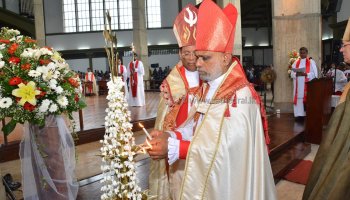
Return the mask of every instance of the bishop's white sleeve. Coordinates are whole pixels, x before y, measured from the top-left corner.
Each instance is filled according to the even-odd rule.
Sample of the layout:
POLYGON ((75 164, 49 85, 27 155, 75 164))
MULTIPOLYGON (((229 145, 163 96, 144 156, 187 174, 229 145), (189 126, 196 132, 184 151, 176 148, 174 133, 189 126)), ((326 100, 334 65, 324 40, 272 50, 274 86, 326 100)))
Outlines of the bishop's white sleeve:
POLYGON ((309 81, 313 79, 318 77, 318 73, 317 69, 316 64, 313 60, 310 60, 311 64, 310 62, 310 71, 311 72, 307 73, 307 77, 309 80, 309 81))
POLYGON ((179 152, 180 144, 180 140, 172 138, 173 137, 169 137, 168 140, 168 161, 169 165, 171 165, 176 161, 179 159, 179 152))
POLYGON ((189 145, 189 141, 192 140, 193 134, 193 128, 194 120, 192 120, 183 127, 179 128, 174 131, 168 131, 166 132, 170 134, 170 137, 168 139, 168 161, 169 165, 171 165, 177 160, 180 158, 180 152, 182 155, 181 157, 185 157, 189 145), (180 148, 180 144, 182 144, 181 149, 180 148))

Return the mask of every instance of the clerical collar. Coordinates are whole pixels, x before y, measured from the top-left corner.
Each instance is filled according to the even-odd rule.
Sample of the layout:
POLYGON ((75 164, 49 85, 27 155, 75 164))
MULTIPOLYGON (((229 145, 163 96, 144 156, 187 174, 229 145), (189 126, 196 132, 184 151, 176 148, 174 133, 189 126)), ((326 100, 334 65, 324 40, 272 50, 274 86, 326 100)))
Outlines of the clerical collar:
POLYGON ((223 74, 217 78, 213 80, 208 82, 208 83, 210 86, 209 90, 207 94, 206 99, 211 99, 213 96, 218 87, 219 87, 225 76, 225 75, 227 72, 223 74))
POLYGON ((185 68, 187 67, 184 67, 186 73, 193 74, 198 74, 198 71, 197 70, 193 71, 190 71, 185 68))
POLYGON ((195 71, 190 71, 185 68, 185 71, 186 79, 188 83, 189 88, 196 87, 199 85, 199 75, 197 70, 195 71))
POLYGON ((224 77, 226 73, 223 74, 217 78, 213 80, 208 82, 208 84, 209 84, 211 88, 217 88, 220 84, 224 78, 224 77))

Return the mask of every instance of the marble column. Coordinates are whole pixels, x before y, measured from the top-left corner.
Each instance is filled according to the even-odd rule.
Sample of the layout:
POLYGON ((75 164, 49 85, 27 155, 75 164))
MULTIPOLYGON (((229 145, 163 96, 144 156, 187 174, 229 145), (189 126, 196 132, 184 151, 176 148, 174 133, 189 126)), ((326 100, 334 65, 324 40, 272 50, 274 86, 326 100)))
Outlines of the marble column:
POLYGON ((242 37, 241 18, 241 7, 240 0, 216 0, 217 4, 222 8, 224 8, 228 3, 232 3, 237 9, 238 13, 238 18, 237 18, 235 34, 233 51, 233 55, 234 55, 240 58, 241 61, 242 59, 242 37))
POLYGON ((272 0, 272 22, 273 36, 272 34, 273 42, 273 61, 277 76, 275 83, 275 97, 274 99, 275 109, 279 109, 283 112, 293 112, 292 99, 292 94, 293 90, 292 81, 288 76, 287 71, 289 58, 288 53, 294 49, 298 51, 300 47, 307 47, 309 51, 309 56, 313 58, 319 68, 321 61, 321 34, 322 30, 321 23, 321 0, 272 0))
POLYGON ((35 39, 36 39, 39 46, 44 46, 46 45, 45 34, 45 28, 44 13, 44 9, 43 0, 34 0, 34 8, 35 26, 35 39))
MULTIPOLYGON (((138 55, 139 59, 143 62, 145 71, 144 80, 150 80, 150 66, 148 60, 148 52, 147 35, 147 31, 145 19, 145 0, 133 0, 132 2, 133 24, 133 42, 135 49, 135 50, 138 55)), ((148 85, 145 85, 145 89, 148 88, 148 85)), ((148 82, 145 83, 149 84, 148 82)))
POLYGON ((86 55, 89 61, 89 67, 92 71, 93 72, 94 72, 93 59, 93 55, 94 57, 93 52, 87 52, 86 55))

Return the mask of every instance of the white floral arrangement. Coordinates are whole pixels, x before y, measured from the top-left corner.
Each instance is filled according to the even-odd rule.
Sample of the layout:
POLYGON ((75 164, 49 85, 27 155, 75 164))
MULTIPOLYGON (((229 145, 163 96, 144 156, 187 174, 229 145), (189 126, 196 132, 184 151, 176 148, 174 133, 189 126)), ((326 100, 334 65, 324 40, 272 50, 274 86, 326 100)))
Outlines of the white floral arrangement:
POLYGON ((108 102, 107 115, 105 118, 105 132, 104 139, 100 141, 103 145, 101 149, 102 163, 101 168, 103 176, 101 182, 103 186, 101 188, 102 193, 101 198, 103 200, 124 200, 126 199, 141 200, 147 199, 147 195, 141 192, 141 188, 137 185, 136 178, 135 159, 136 155, 144 150, 141 146, 135 145, 135 141, 133 135, 130 114, 127 103, 125 99, 123 90, 125 84, 120 76, 116 76, 118 71, 116 61, 119 58, 116 50, 117 44, 117 38, 116 34, 112 32, 111 25, 111 17, 107 11, 106 15, 108 26, 106 24, 103 33, 105 39, 106 45, 105 49, 107 54, 111 75, 110 73, 111 80, 107 83, 108 89, 108 93, 107 98, 108 102))
POLYGON ((77 74, 71 70, 66 62, 58 52, 49 47, 39 47, 34 40, 27 36, 20 35, 20 31, 2 27, 0 34, 0 119, 7 117, 11 118, 10 122, 5 125, 2 129, 6 135, 12 132, 17 123, 23 123, 27 121, 30 123, 42 126, 45 124, 45 116, 50 115, 59 115, 66 112, 73 123, 72 113, 86 106, 82 99, 81 82, 77 74))
POLYGON ((101 189, 103 193, 101 197, 102 200, 122 199, 131 199, 138 200, 142 199, 141 189, 136 182, 135 159, 138 149, 135 143, 132 130, 132 125, 130 122, 130 113, 127 108, 127 103, 125 100, 122 88, 124 88, 124 83, 120 77, 114 77, 114 81, 110 80, 107 84, 109 90, 107 98, 108 102, 108 108, 106 109, 107 115, 105 118, 105 125, 106 133, 101 141, 103 145, 101 149, 102 162, 101 169, 103 173, 103 177, 101 181, 103 185, 101 189))

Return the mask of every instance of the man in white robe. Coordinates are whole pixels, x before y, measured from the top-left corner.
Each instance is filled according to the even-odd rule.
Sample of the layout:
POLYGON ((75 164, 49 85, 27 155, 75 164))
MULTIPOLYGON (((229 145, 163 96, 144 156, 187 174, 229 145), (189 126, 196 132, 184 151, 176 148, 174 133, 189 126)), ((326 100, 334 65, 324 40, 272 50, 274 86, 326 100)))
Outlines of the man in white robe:
MULTIPOLYGON (((197 17, 197 8, 191 4, 187 4, 177 16, 173 26, 173 30, 179 46, 179 56, 181 61, 172 69, 170 73, 162 83, 161 88, 161 98, 158 107, 157 116, 154 129, 165 131, 173 130, 183 124, 188 117, 188 114, 193 104, 191 103, 201 84, 196 66, 195 43, 196 41, 195 36, 197 17)), ((157 200, 171 199, 175 199, 181 184, 185 163, 185 157, 187 153, 189 141, 181 139, 181 133, 176 138, 172 138, 168 145, 170 150, 169 155, 177 155, 168 159, 152 160, 150 165, 149 184, 149 195, 155 195, 157 200), (170 167, 166 168, 169 162, 170 167)))
POLYGON ((316 64, 313 60, 307 57, 308 53, 308 49, 305 47, 301 47, 299 50, 300 58, 295 61, 292 66, 292 69, 291 76, 293 80, 293 100, 294 116, 297 118, 302 117, 299 119, 301 119, 305 116, 305 112, 304 105, 306 101, 306 96, 307 90, 306 85, 305 83, 312 80, 312 79, 317 78, 318 74, 316 64))
POLYGON ((122 64, 121 59, 118 59, 118 76, 119 74, 122 78, 123 83, 124 81, 124 95, 126 99, 129 96, 128 91, 128 86, 126 81, 127 79, 127 71, 126 67, 122 64))
POLYGON ((233 42, 236 20, 238 15, 235 7, 231 4, 222 10, 210 0, 204 0, 199 9, 197 26, 196 43, 197 68, 201 79, 205 82, 201 89, 185 123, 174 131, 163 132, 156 129, 150 133, 154 138, 151 142, 153 148, 148 152, 153 159, 161 159, 167 156, 177 159, 179 155, 171 155, 168 146, 172 138, 176 138, 176 134, 181 134, 183 140, 191 141, 186 157, 186 163, 181 185, 174 199, 189 200, 207 199, 211 200, 215 199, 264 200, 276 200, 276 192, 266 145, 269 141, 267 133, 267 125, 266 116, 258 94, 246 79, 243 69, 238 60, 232 58, 233 42))
POLYGON ((137 59, 137 54, 134 54, 134 61, 130 62, 128 68, 127 73, 129 80, 129 95, 128 102, 129 106, 144 106, 145 104, 145 95, 143 77, 145 73, 143 63, 137 59))

